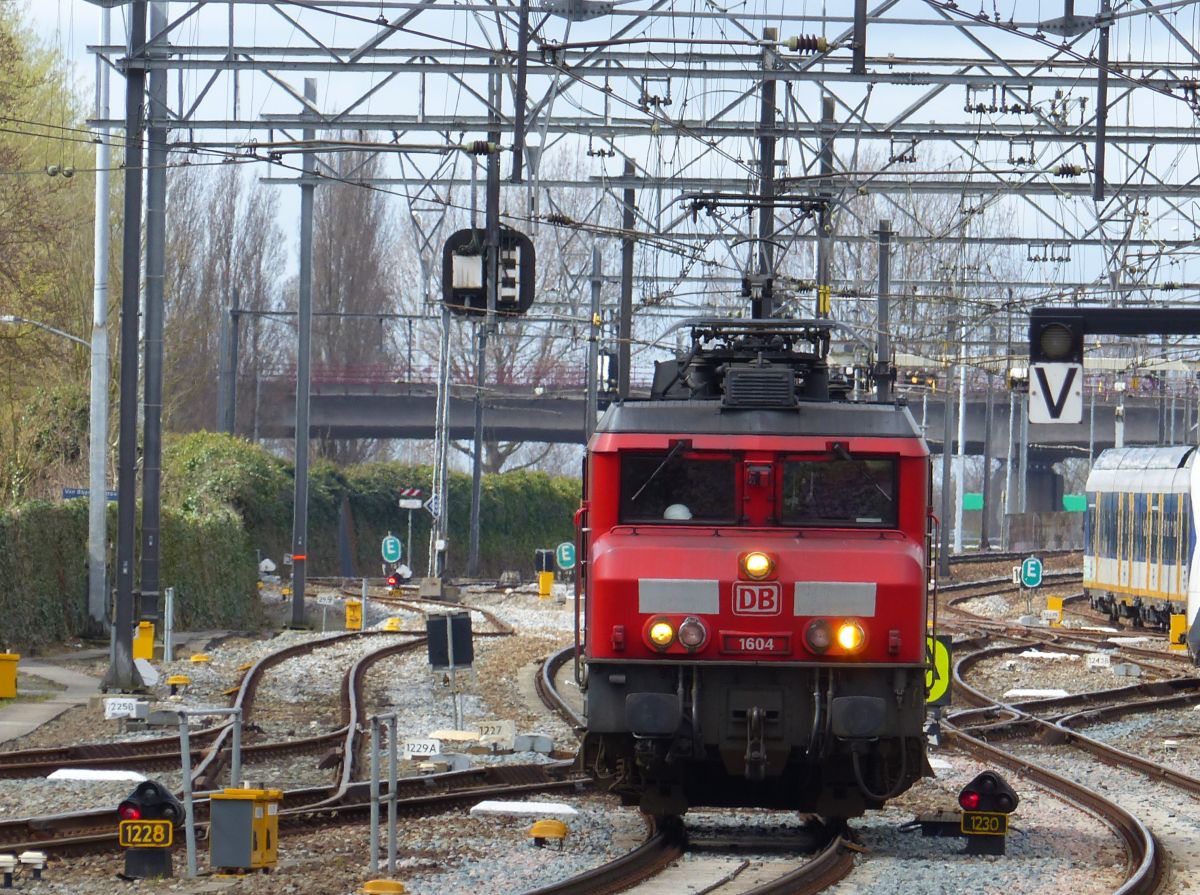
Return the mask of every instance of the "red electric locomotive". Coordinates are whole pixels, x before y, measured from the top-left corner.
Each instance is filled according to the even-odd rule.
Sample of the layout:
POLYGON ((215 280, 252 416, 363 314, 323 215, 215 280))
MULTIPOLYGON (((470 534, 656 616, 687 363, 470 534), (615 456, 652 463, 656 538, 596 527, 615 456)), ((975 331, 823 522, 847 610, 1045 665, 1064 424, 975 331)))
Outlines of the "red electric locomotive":
POLYGON ((849 400, 849 386, 828 374, 829 321, 691 321, 692 348, 657 367, 651 400, 616 403, 606 411, 588 448, 583 505, 579 515, 582 603, 580 683, 585 692, 587 725, 580 762, 610 787, 654 815, 682 813, 689 806, 752 806, 796 809, 834 817, 856 816, 899 794, 927 772, 924 734, 930 477, 927 445, 904 404, 849 400))

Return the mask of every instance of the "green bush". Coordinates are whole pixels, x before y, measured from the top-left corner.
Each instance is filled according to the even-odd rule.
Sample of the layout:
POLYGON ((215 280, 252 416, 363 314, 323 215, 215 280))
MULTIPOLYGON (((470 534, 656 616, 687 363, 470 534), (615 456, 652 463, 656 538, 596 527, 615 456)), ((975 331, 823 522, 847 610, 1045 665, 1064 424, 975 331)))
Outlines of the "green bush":
MULTIPOLYGON (((258 555, 280 559, 291 547, 294 468, 260 447, 227 435, 202 432, 170 439, 164 447, 160 544, 161 584, 175 587, 180 625, 189 628, 245 628, 262 621, 255 586, 258 555)), ((0 512, 0 647, 29 651, 80 635, 87 630, 87 500, 32 502, 0 512)), ((339 519, 347 512, 352 562, 356 575, 380 575, 380 540, 390 531, 407 544, 409 512, 397 507, 399 489, 415 487, 429 492, 432 469, 395 463, 376 463, 341 469, 319 460, 310 469, 308 537, 309 576, 340 576, 339 519)), ((513 568, 532 573, 534 550, 573 538, 572 516, 579 503, 579 480, 522 471, 483 477, 481 492, 480 573, 488 577, 513 568)), ((447 573, 465 575, 468 555, 471 481, 467 474, 449 476, 447 573)), ((425 574, 430 531, 428 512, 412 511, 414 557, 404 557, 417 575, 425 574)), ((115 505, 108 505, 109 545, 115 542, 115 505)))

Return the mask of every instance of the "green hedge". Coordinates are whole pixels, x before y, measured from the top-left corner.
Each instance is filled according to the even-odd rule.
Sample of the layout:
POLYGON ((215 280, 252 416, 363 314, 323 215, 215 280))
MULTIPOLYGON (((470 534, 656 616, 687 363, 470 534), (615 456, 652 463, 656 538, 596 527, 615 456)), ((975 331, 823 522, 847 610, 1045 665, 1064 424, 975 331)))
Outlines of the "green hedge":
MULTIPOLYGON (((180 624, 188 628, 245 628, 262 620, 255 588, 257 557, 267 555, 279 563, 291 544, 294 473, 292 465, 243 440, 222 434, 198 433, 169 439, 164 447, 161 531, 161 583, 175 588, 180 624)), ((87 500, 34 502, 0 513, 0 646, 25 651, 81 635, 87 629, 87 500)), ((308 571, 311 576, 340 575, 338 524, 343 508, 349 512, 353 564, 356 575, 380 575, 380 541, 390 530, 407 545, 409 513, 396 505, 400 488, 417 487, 429 493, 432 469, 395 463, 375 463, 342 469, 318 460, 310 469, 308 571)), ((532 576, 534 551, 573 538, 572 517, 580 498, 578 479, 522 471, 483 477, 481 501, 480 573, 492 577, 507 569, 520 569, 532 576)), ((456 473, 449 476, 447 574, 465 575, 469 542, 470 476, 456 473)), ((418 576, 425 574, 431 518, 423 509, 412 513, 414 558, 404 558, 418 576)), ((115 539, 115 505, 108 505, 110 563, 115 539)))
MULTIPOLYGON (((60 503, 34 502, 0 513, 0 618, 4 618, 0 647, 27 653, 84 634, 88 628, 87 598, 88 584, 87 559, 88 519, 87 500, 79 499, 60 503)), ((176 588, 177 618, 182 628, 240 628, 257 626, 262 618, 256 590, 255 555, 239 518, 226 508, 199 516, 170 507, 163 509, 160 534, 162 583, 176 588)), ((110 561, 115 540, 115 506, 110 504, 108 518, 110 561)))
MULTIPOLYGON (((194 512, 209 512, 224 505, 242 516, 250 545, 278 563, 291 546, 294 466, 243 440, 218 433, 196 433, 171 440, 164 451, 163 498, 194 512)), ((430 494, 431 468, 391 462, 372 463, 341 469, 319 460, 310 466, 307 557, 310 576, 335 576, 341 573, 338 534, 339 517, 345 505, 350 514, 351 553, 356 574, 374 576, 380 574, 380 541, 390 530, 407 545, 408 513, 397 506, 399 489, 414 487, 430 494)), ((572 516, 579 504, 580 488, 578 479, 523 471, 483 476, 481 495, 480 574, 493 576, 511 567, 532 572, 534 551, 573 538, 572 516)), ((453 472, 449 477, 447 501, 449 512, 447 572, 452 575, 466 574, 469 533, 471 476, 453 472)), ((422 510, 412 512, 414 573, 425 574, 431 518, 422 510)))

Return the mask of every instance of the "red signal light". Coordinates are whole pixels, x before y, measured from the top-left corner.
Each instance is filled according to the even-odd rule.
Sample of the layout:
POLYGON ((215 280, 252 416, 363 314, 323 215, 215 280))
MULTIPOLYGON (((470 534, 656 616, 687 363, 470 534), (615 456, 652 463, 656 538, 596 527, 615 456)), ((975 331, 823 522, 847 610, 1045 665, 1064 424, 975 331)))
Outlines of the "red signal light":
POLYGON ((142 812, 139 806, 130 802, 122 802, 118 808, 118 815, 121 820, 138 820, 142 818, 142 812))
POLYGON ((978 792, 971 790, 963 790, 959 796, 959 802, 961 807, 965 810, 974 810, 978 809, 980 802, 980 796, 978 792))
POLYGON ((389 588, 394 588, 399 587, 400 583, 399 576, 394 573, 389 575, 387 579, 387 584, 389 588))

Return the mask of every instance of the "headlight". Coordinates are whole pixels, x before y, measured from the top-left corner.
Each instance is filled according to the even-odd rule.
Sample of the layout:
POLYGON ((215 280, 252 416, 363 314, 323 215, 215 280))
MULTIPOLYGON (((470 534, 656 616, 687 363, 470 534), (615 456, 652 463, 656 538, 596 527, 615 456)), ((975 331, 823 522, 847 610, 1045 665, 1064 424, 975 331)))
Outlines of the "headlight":
POLYGON ((815 619, 806 627, 804 635, 805 642, 811 652, 818 654, 823 654, 828 650, 832 642, 832 632, 827 621, 823 619, 815 619))
POLYGON ((846 653, 855 653, 861 650, 865 644, 865 632, 859 623, 853 620, 846 620, 839 625, 837 631, 837 643, 846 653))
POLYGON ((708 634, 706 627, 700 619, 693 617, 688 617, 679 625, 678 636, 680 643, 690 651, 699 650, 707 640, 708 634))
POLYGON ((667 620, 661 619, 652 623, 648 630, 647 635, 652 645, 658 649, 665 650, 673 641, 675 637, 675 631, 672 625, 667 620))
POLYGON ((741 566, 744 576, 754 580, 762 580, 774 573, 775 563, 771 555, 761 551, 753 551, 745 554, 741 557, 741 566))

